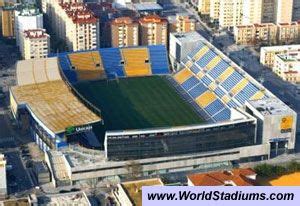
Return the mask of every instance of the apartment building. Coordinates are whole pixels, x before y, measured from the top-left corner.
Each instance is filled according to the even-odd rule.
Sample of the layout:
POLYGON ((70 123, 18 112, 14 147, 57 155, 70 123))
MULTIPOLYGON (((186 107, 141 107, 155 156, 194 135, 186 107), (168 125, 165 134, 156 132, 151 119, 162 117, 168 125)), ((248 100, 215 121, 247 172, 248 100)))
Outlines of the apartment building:
POLYGON ((25 59, 46 58, 48 55, 50 51, 50 37, 46 32, 44 29, 35 29, 31 30, 27 30, 23 31, 21 36, 20 43, 20 51, 23 58, 25 59))
POLYGON ((262 22, 265 23, 271 23, 271 22, 276 24, 281 23, 289 23, 292 21, 293 5, 293 0, 263 0, 262 11, 262 22))
POLYGON ((261 24, 243 25, 235 26, 234 29, 234 37, 236 44, 246 45, 250 45, 262 43, 269 44, 274 44, 276 43, 277 35, 277 27, 275 24, 271 23, 265 23, 261 24))
POLYGON ((260 24, 262 20, 262 16, 263 0, 243 0, 242 20, 242 22, 243 25, 256 24, 260 24))
POLYGON ((293 2, 293 6, 292 19, 293 21, 297 21, 300 20, 300 0, 294 0, 293 2))
POLYGON ((111 46, 114 47, 121 47, 134 46, 138 46, 139 44, 139 24, 131 18, 129 17, 121 17, 113 20, 110 25, 111 29, 111 46))
POLYGON ((242 21, 242 14, 243 4, 243 0, 220 0, 220 4, 219 26, 222 27, 233 27, 237 25, 241 25, 242 21))
POLYGON ((210 13, 210 8, 211 0, 198 0, 198 10, 201 14, 202 15, 209 15, 210 13))
POLYGON ((297 54, 300 50, 300 45, 294 44, 296 45, 289 45, 277 46, 261 47, 260 54, 260 63, 265 66, 271 68, 273 68, 275 60, 275 56, 278 55, 288 55, 292 56, 297 55, 297 54))
POLYGON ((2 9, 2 19, 1 17, 2 23, 2 33, 3 37, 10 38, 16 37, 15 36, 14 25, 15 21, 14 14, 16 7, 12 6, 4 6, 2 9))
POLYGON ((275 5, 274 7, 275 3, 275 0, 263 0, 262 9, 262 23, 273 23, 274 21, 275 5))
POLYGON ((291 54, 281 54, 275 55, 274 64, 273 69, 272 67, 273 72, 279 76, 279 77, 285 81, 287 81, 293 83, 300 83, 300 52, 298 51, 297 53, 291 54))
POLYGON ((292 20, 293 4, 293 0, 275 0, 275 13, 274 18, 275 16, 274 23, 278 24, 281 23, 290 23, 292 20))
POLYGON ((42 29, 43 27, 43 15, 35 6, 35 5, 28 4, 23 6, 20 9, 16 10, 15 9, 14 19, 15 23, 14 26, 14 30, 16 37, 16 42, 19 47, 20 45, 20 39, 23 31, 33 29, 42 29))
POLYGON ((267 23, 247 25, 242 25, 234 27, 234 39, 237 44, 256 44, 260 43, 267 44, 289 44, 298 42, 300 39, 300 32, 299 34, 300 24, 297 22, 293 22, 289 23, 280 23, 276 25, 272 23, 267 23))
POLYGON ((54 0, 48 0, 47 12, 47 16, 50 17, 50 20, 52 28, 59 38, 65 42, 68 50, 75 51, 84 50, 95 49, 99 46, 100 42, 99 38, 99 22, 92 12, 87 8, 86 4, 78 2, 75 0, 66 0, 61 2, 54 0))
POLYGON ((162 18, 157 15, 149 15, 139 19, 140 33, 140 44, 143 45, 158 45, 162 44, 163 45, 167 45, 168 31, 168 23, 166 19, 162 18))
POLYGON ((209 12, 210 17, 210 21, 216 23, 220 22, 219 21, 220 11, 220 0, 211 0, 210 3, 210 14, 209 12))
POLYGON ((3 154, 0 154, 0 200, 5 198, 7 194, 7 188, 6 171, 6 160, 3 154))
POLYGON ((298 42, 299 38, 299 29, 300 25, 296 22, 293 22, 289 23, 280 23, 276 26, 278 27, 277 32, 278 30, 277 35, 278 43, 281 44, 289 44, 293 43, 298 42))
POLYGON ((169 31, 170 33, 175 32, 185 33, 188 32, 195 31, 195 23, 196 23, 194 19, 190 18, 190 16, 186 14, 177 14, 176 16, 172 16, 168 17, 169 27, 169 31))

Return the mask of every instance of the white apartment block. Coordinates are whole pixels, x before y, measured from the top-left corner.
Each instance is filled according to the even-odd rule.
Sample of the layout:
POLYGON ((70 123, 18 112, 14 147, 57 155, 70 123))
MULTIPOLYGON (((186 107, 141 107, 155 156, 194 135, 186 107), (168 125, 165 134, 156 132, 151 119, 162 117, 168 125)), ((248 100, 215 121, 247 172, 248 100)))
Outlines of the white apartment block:
POLYGON ((243 4, 243 0, 220 0, 220 6, 219 25, 221 27, 233 27, 237 25, 241 25, 242 21, 242 14, 243 4))
POLYGON ((25 59, 46 58, 48 55, 50 51, 50 37, 46 32, 44 29, 36 29, 34 30, 26 30, 22 32, 20 44, 20 49, 22 57, 25 59))
POLYGON ((6 171, 6 162, 5 158, 3 154, 0 154, 0 199, 4 199, 6 197, 7 193, 7 188, 6 171))
POLYGON ((285 55, 290 55, 292 56, 297 54, 300 50, 300 44, 296 45, 291 45, 275 46, 265 47, 261 47, 260 54, 260 63, 265 66, 271 68, 273 68, 275 60, 275 56, 280 54, 285 55))
POLYGON ((14 28, 16 36, 16 42, 19 47, 20 43, 20 38, 24 30, 35 29, 42 29, 43 27, 43 14, 39 12, 39 11, 35 6, 31 5, 26 5, 26 6, 20 9, 15 11, 15 24, 14 28))
POLYGON ((98 20, 91 11, 87 8, 85 4, 75 0, 66 1, 62 1, 61 3, 56 0, 48 0, 47 14, 50 18, 51 24, 53 29, 60 39, 64 40, 68 48, 68 50, 73 51, 85 50, 96 49, 99 45, 99 24, 98 20))
POLYGON ((243 25, 254 24, 260 24, 262 20, 262 14, 263 0, 243 0, 242 20, 242 22, 243 25))
POLYGON ((298 53, 288 54, 281 54, 275 55, 274 67, 272 69, 275 74, 276 74, 285 81, 287 81, 293 83, 300 83, 300 52, 296 52, 298 53))

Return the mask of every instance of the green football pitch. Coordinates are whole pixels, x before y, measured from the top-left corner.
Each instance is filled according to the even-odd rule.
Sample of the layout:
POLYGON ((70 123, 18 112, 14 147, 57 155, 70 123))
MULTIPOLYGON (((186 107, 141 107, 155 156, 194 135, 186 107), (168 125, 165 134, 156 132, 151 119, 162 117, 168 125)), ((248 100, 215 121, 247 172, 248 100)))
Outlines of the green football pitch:
POLYGON ((119 81, 106 81, 106 80, 91 82, 84 82, 78 83, 75 87, 86 99, 101 110, 104 121, 105 130, 143 129, 157 127, 166 127, 199 124, 203 122, 202 118, 197 114, 189 104, 184 101, 166 79, 165 77, 157 76, 150 77, 146 77, 119 79, 119 81))

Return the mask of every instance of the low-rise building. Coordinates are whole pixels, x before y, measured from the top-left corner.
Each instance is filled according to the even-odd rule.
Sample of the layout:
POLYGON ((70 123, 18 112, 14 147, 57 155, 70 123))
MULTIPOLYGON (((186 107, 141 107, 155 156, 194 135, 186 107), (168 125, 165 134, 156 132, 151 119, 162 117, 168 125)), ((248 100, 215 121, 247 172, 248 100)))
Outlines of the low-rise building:
POLYGON ((172 16, 168 17, 169 27, 169 31, 170 33, 175 32, 179 32, 183 33, 188 32, 195 31, 195 20, 190 17, 189 15, 185 14, 177 14, 176 16, 172 16))
POLYGON ((188 186, 255 186, 256 174, 252 169, 232 169, 234 170, 229 170, 213 172, 196 174, 189 175, 187 176, 188 182, 188 186))
POLYGON ((131 18, 129 17, 122 17, 114 19, 111 23, 111 46, 114 47, 119 47, 138 46, 139 44, 139 24, 131 18))
POLYGON ((51 194, 40 196, 37 197, 37 201, 38 205, 44 206, 61 205, 74 205, 87 206, 91 206, 91 204, 87 196, 84 192, 70 192, 72 193, 56 194, 51 194))
POLYGON ((293 43, 298 42, 300 37, 299 32, 300 24, 297 22, 292 22, 290 23, 280 23, 276 24, 270 23, 255 24, 247 25, 239 25, 234 27, 234 37, 236 44, 252 45, 259 44, 289 44, 293 43))
POLYGON ((275 60, 275 56, 280 54, 289 55, 296 55, 300 50, 300 45, 296 45, 296 44, 294 45, 289 45, 277 46, 261 47, 260 54, 260 63, 265 66, 271 68, 273 68, 275 60))
POLYGON ((6 197, 7 193, 7 188, 6 171, 6 160, 3 154, 0 154, 0 199, 4 199, 6 197))
POLYGON ((293 55, 289 54, 280 54, 275 56, 275 60, 273 70, 274 73, 276 74, 285 81, 287 81, 293 83, 300 83, 300 52, 297 52, 299 53, 293 55))
POLYGON ((113 192, 114 196, 116 200, 120 206, 141 206, 142 204, 142 187, 145 186, 162 186, 164 185, 162 181, 158 178, 154 178, 156 179, 150 179, 134 181, 126 182, 117 185, 117 187, 113 192))
POLYGON ((50 37, 46 32, 44 29, 35 29, 31 30, 27 30, 23 31, 21 36, 20 43, 20 48, 21 54, 24 59, 45 58, 47 57, 50 51, 50 37))
POLYGON ((250 45, 259 43, 263 43, 272 44, 276 43, 277 27, 275 24, 271 23, 264 23, 262 24, 243 25, 235 26, 234 29, 234 37, 236 44, 241 44, 250 45))

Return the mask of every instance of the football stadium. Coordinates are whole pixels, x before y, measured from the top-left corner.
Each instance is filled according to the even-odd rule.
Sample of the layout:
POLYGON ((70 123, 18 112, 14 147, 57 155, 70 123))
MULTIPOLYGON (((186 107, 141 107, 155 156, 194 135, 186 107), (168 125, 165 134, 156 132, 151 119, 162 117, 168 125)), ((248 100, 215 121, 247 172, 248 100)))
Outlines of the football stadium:
POLYGON ((10 89, 11 111, 21 127, 29 128, 33 138, 46 155, 46 160, 51 171, 55 185, 67 185, 80 183, 89 179, 101 180, 105 178, 125 178, 131 171, 129 167, 140 166, 139 176, 148 176, 176 172, 230 167, 241 162, 257 161, 294 151, 297 114, 238 66, 203 38, 181 63, 181 69, 175 72, 169 67, 168 53, 165 47, 160 45, 143 47, 121 48, 106 48, 90 51, 60 53, 46 59, 20 61, 17 65, 17 85, 10 89))

